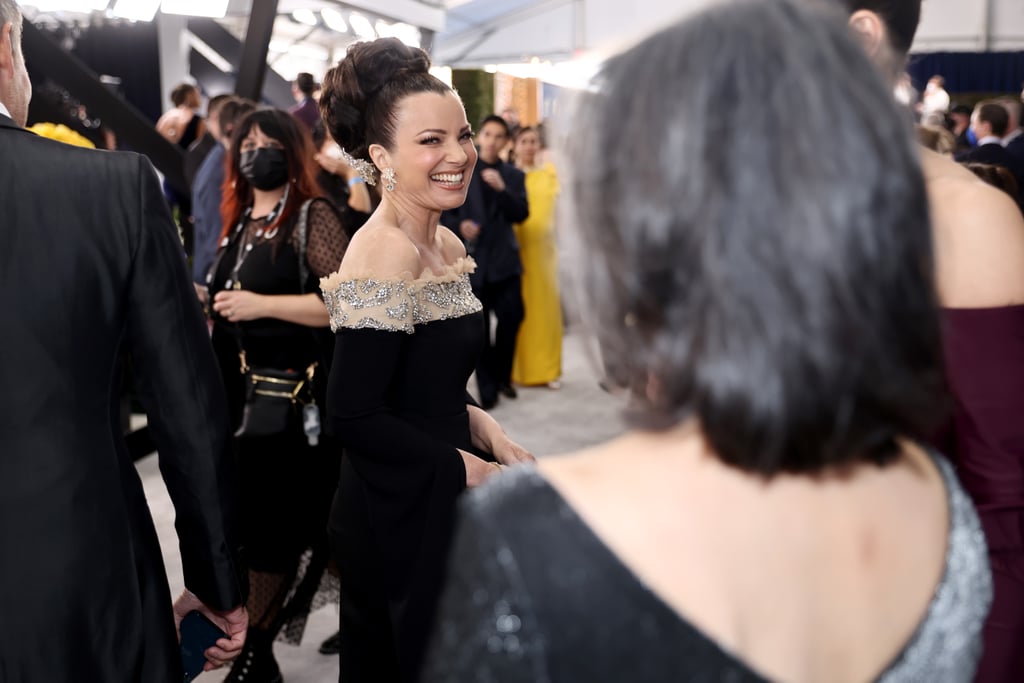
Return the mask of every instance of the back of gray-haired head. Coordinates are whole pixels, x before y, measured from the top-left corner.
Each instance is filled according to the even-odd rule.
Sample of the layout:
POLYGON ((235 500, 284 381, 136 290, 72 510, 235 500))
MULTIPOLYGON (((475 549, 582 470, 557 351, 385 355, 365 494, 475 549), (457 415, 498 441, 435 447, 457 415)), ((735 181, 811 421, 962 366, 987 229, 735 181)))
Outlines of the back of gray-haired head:
POLYGON ((895 454, 897 437, 922 427, 934 414, 942 375, 926 196, 909 128, 883 79, 850 35, 844 16, 813 0, 747 0, 715 6, 652 36, 606 64, 590 93, 582 96, 569 148, 570 270, 611 380, 633 391, 633 424, 660 429, 695 415, 717 454, 731 464, 762 473, 811 471, 860 459, 881 463, 895 454))

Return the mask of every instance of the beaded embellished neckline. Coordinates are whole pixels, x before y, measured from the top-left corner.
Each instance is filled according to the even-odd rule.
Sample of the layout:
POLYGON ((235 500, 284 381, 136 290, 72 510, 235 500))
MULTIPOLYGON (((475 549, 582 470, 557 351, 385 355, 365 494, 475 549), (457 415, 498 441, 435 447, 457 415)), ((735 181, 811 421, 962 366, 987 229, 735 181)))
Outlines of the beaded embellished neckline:
POLYGON ((332 330, 337 331, 342 328, 360 329, 365 328, 413 333, 417 325, 460 317, 482 311, 482 304, 473 294, 468 275, 475 270, 476 264, 470 257, 464 257, 447 267, 441 275, 426 268, 416 279, 408 272, 382 279, 372 275, 343 278, 340 271, 321 279, 321 287, 330 317, 332 330))

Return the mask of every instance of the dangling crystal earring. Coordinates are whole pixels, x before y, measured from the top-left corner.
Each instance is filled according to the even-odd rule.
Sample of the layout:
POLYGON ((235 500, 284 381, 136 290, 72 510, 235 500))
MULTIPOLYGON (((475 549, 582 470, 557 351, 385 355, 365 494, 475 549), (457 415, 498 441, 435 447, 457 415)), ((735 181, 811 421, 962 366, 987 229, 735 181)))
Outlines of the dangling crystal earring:
POLYGON ((393 192, 395 188, 395 173, 392 167, 387 167, 381 172, 382 180, 383 180, 387 191, 393 192))

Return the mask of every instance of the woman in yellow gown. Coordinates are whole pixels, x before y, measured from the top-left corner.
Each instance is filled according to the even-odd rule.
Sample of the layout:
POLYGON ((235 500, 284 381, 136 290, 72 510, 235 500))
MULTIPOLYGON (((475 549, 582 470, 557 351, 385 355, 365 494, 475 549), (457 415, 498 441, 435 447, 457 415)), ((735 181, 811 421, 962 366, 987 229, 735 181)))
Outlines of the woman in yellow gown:
POLYGON ((528 127, 519 130, 515 138, 514 151, 515 165, 526 174, 525 182, 530 211, 527 220, 514 226, 523 265, 522 288, 525 316, 518 334, 512 374, 513 383, 528 386, 547 386, 557 389, 561 370, 562 337, 563 325, 558 285, 556 240, 554 226, 556 200, 559 190, 558 179, 554 166, 549 162, 536 166, 541 139, 536 129, 528 127))

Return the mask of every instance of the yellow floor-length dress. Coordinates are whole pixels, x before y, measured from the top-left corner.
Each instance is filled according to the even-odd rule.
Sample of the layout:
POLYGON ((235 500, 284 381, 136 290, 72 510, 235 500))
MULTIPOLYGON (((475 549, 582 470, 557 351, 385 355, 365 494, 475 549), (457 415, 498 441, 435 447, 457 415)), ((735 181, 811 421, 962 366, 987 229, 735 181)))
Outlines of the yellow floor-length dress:
POLYGON ((548 163, 527 172, 525 181, 530 214, 526 221, 514 226, 523 265, 522 288, 525 316, 518 334, 512 373, 512 381, 521 385, 544 385, 557 380, 561 374, 561 364, 563 325, 558 283, 558 268, 555 229, 555 205, 559 190, 558 179, 553 164, 548 163))

